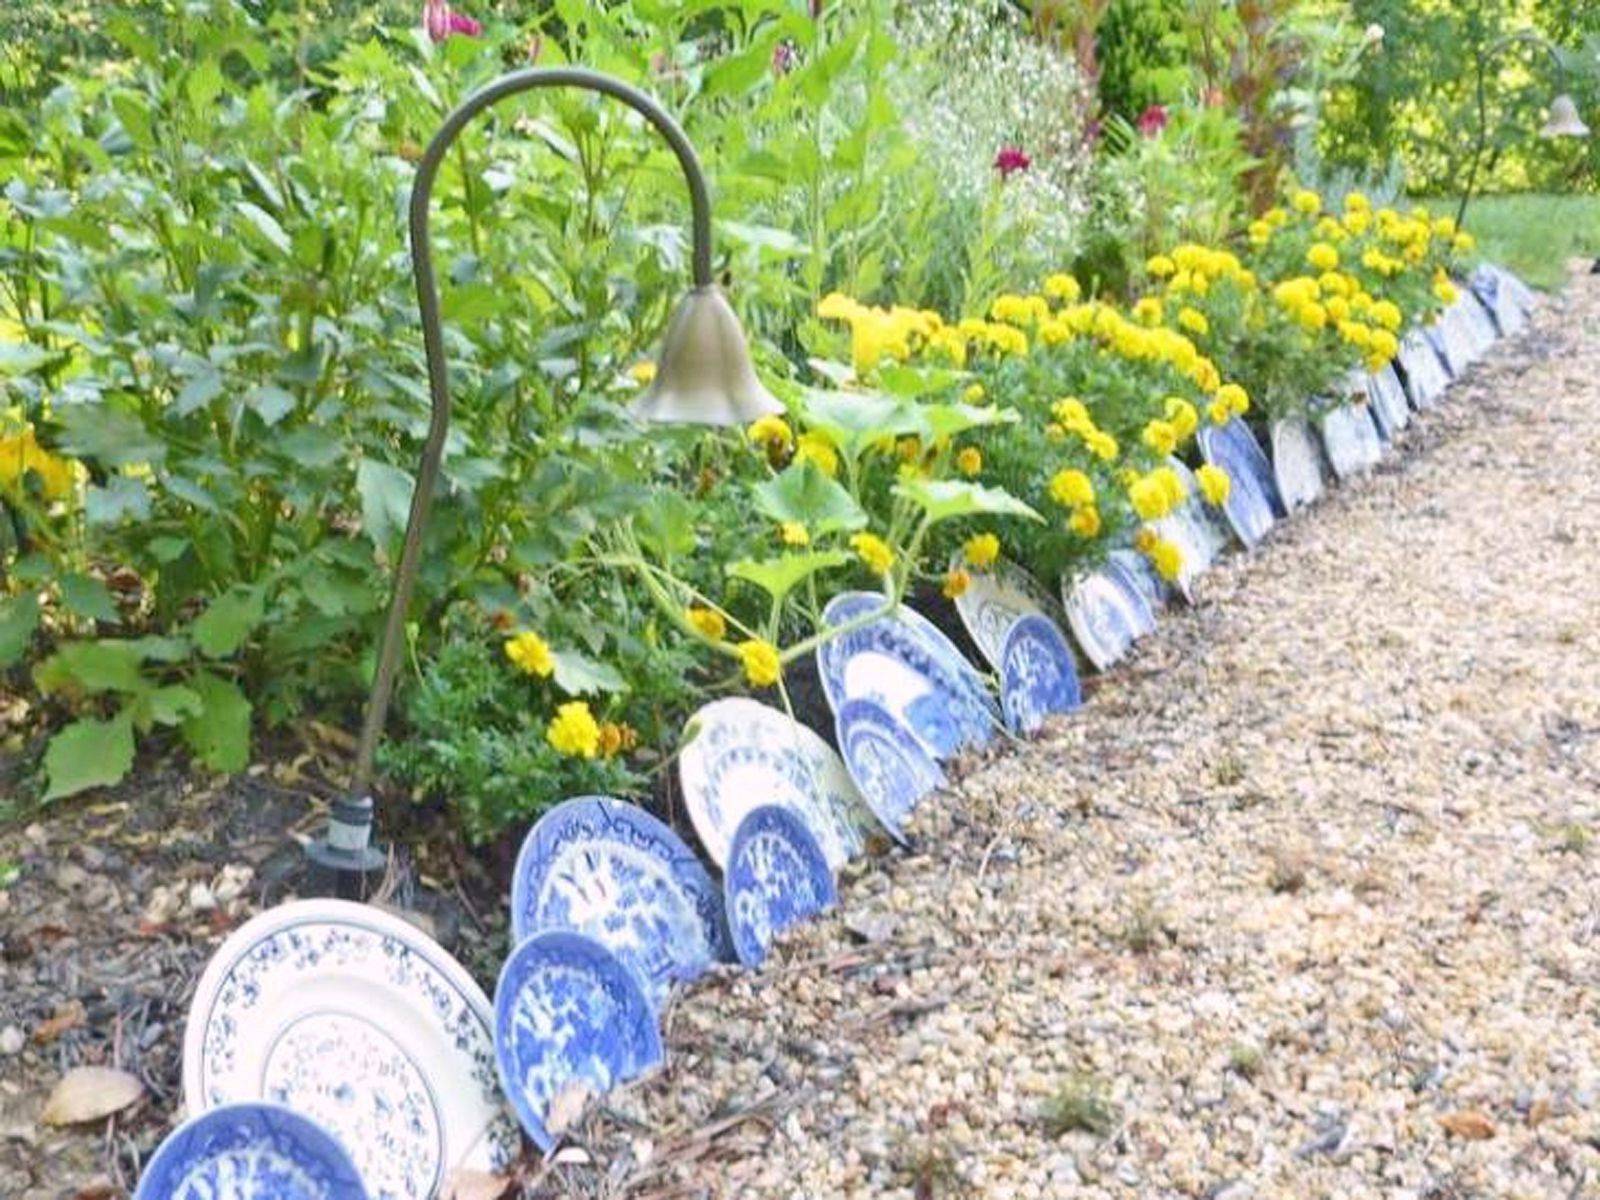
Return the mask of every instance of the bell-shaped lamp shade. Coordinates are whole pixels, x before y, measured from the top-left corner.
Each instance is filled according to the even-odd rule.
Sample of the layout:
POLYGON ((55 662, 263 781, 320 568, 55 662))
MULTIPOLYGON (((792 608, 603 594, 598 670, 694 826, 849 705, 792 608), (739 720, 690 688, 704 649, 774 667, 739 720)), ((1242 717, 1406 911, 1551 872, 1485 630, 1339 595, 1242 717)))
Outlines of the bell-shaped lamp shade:
POLYGON ((1539 134, 1544 138, 1572 137, 1585 138, 1589 136, 1590 130, 1579 114, 1575 103, 1570 95, 1563 93, 1556 96, 1552 101, 1549 116, 1539 134))
POLYGON ((669 323, 662 346, 655 378, 645 393, 631 406, 635 415, 653 422, 713 425, 743 425, 766 415, 784 412, 784 406, 759 381, 752 366, 746 337, 737 317, 722 291, 715 284, 693 289, 680 302, 669 323))

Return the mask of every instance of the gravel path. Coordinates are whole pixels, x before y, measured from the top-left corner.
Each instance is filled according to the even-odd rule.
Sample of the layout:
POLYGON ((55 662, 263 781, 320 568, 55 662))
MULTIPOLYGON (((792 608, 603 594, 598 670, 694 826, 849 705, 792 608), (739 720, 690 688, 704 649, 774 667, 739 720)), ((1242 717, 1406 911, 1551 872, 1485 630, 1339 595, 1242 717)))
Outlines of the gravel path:
POLYGON ((548 1193, 760 1197, 1573 1197, 1600 1196, 1600 623, 1600 282, 1585 276, 1522 340, 1503 345, 1407 436, 1403 454, 1281 531, 1264 551, 1213 572, 1198 610, 1169 619, 1132 665, 1100 685, 1092 706, 1041 742, 977 770, 918 814, 915 851, 867 864, 844 883, 842 915, 798 933, 761 974, 715 978, 680 1001, 669 1017, 670 1069, 622 1096, 586 1131, 604 1174, 561 1170, 548 1193))

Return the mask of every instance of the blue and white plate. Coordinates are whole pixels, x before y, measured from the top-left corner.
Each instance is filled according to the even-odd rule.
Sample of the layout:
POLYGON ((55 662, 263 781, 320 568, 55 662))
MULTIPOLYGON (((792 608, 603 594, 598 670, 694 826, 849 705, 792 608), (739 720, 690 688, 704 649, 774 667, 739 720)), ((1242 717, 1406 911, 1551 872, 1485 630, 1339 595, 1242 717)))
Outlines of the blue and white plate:
MULTIPOLYGON (((1231 434, 1222 432, 1236 426, 1253 446, 1254 437, 1238 418, 1234 418, 1225 426, 1205 426, 1198 432, 1200 450, 1207 463, 1219 467, 1228 474, 1232 485, 1222 509, 1239 540, 1248 548, 1256 546, 1271 529, 1277 520, 1276 512, 1282 504, 1274 481, 1263 485, 1263 468, 1254 455, 1245 450, 1238 432, 1231 434)), ((1270 474, 1270 463, 1264 469, 1270 474)))
POLYGON ((1271 431, 1274 470, 1280 495, 1291 514, 1315 503, 1324 493, 1326 482, 1323 465, 1323 451, 1304 416, 1294 414, 1274 421, 1271 431))
POLYGON ((1490 350, 1499 337, 1493 316, 1474 290, 1467 288, 1461 291, 1455 306, 1469 351, 1471 361, 1478 361, 1490 350))
POLYGON ((953 602, 969 635, 984 657, 996 671, 1000 670, 1005 640, 1012 625, 1023 616, 1041 616, 1054 620, 1062 617, 1058 605, 1038 581, 1016 564, 1001 560, 982 570, 968 568, 959 552, 950 559, 950 568, 968 570, 970 584, 953 602))
POLYGON ((494 1066, 493 1011, 482 991, 462 966, 414 925, 369 905, 337 900, 300 900, 263 912, 234 931, 210 959, 188 1012, 184 1046, 184 1099, 189 1112, 197 1114, 231 1103, 261 1101, 282 1104, 317 1122, 346 1147, 371 1194, 386 1200, 432 1200, 452 1170, 466 1168, 494 1173, 518 1157, 522 1140, 504 1104, 494 1066))
POLYGON ((903 824, 919 801, 945 783, 944 773, 920 743, 891 713, 868 699, 845 700, 836 714, 836 735, 841 754, 851 776, 874 815, 897 840, 904 841, 903 824))
MULTIPOLYGON (((891 713, 922 742, 931 756, 941 759, 992 740, 1000 715, 976 671, 932 625, 902 606, 901 612, 831 638, 817 647, 817 664, 824 691, 836 715, 848 699, 869 698, 891 713)), ((824 624, 834 627, 862 617, 883 604, 883 597, 865 593, 845 593, 830 602, 823 612, 824 624)))
POLYGON ((1081 706, 1082 695, 1073 654, 1064 636, 1055 624, 1042 616, 1028 615, 1015 621, 1006 641, 1001 664, 1003 708, 1008 725, 1015 734, 1030 734, 1036 732, 1048 716, 1070 712, 1081 706))
POLYGON ((1266 496, 1273 515, 1278 519, 1285 518, 1287 512, 1277 494, 1271 462, 1248 423, 1243 418, 1235 416, 1222 426, 1204 426, 1206 430, 1232 444, 1238 462, 1247 466, 1262 494, 1266 496))
POLYGON ((368 1194, 348 1153, 330 1134, 308 1119, 282 1106, 253 1102, 218 1107, 186 1122, 165 1139, 147 1164, 133 1200, 367 1200, 368 1194))
POLYGON ((1449 375, 1432 341, 1423 330, 1413 329, 1402 338, 1399 355, 1397 360, 1411 406, 1419 412, 1435 406, 1449 384, 1449 375))
POLYGON ((522 942, 504 964, 495 992, 494 1045, 500 1080, 522 1126, 539 1148, 548 1153, 587 1101, 661 1063, 664 1055, 656 1017, 635 974, 597 940, 569 931, 545 931, 522 942))
POLYGON ((1106 671, 1127 654, 1136 640, 1154 631, 1156 627, 1155 615, 1138 591, 1121 581, 1119 577, 1106 570, 1096 570, 1082 575, 1070 586, 1064 582, 1063 600, 1070 628, 1079 646, 1097 670, 1106 671))
POLYGON ((1376 372, 1368 372, 1365 377, 1366 391, 1373 416, 1377 424, 1379 435, 1389 442, 1410 425, 1411 413, 1402 384, 1391 363, 1376 372))
POLYGON ((1425 327, 1423 332, 1435 350, 1449 378, 1454 379, 1464 372, 1471 360, 1470 347, 1460 321, 1457 309, 1452 306, 1443 310, 1433 324, 1425 327))
POLYGON ((511 894, 513 945, 545 930, 569 930, 585 934, 605 946, 638 975, 651 1004, 660 1010, 674 981, 691 980, 731 953, 725 933, 720 890, 695 855, 669 827, 637 806, 613 798, 588 796, 569 800, 547 812, 525 837, 516 863, 511 894))
POLYGON ((1490 311, 1501 336, 1513 336, 1526 327, 1535 303, 1534 295, 1516 276, 1496 264, 1482 263, 1474 275, 1470 285, 1490 311))
POLYGON ((865 806, 838 757, 822 738, 781 711, 747 698, 730 698, 706 704, 691 717, 678 765, 687 811, 708 854, 720 866, 725 866, 736 828, 750 810, 763 804, 777 804, 792 810, 812 830, 833 869, 837 870, 864 847, 865 806))
POLYGON ((1319 423, 1326 455, 1335 476, 1342 481, 1354 478, 1370 471, 1382 458, 1382 443, 1374 419, 1366 404, 1342 404, 1329 408, 1320 418, 1319 423))
POLYGON ((724 878, 725 905, 736 953, 742 963, 755 968, 763 962, 774 936, 834 905, 837 897, 833 875, 819 845, 804 824, 789 809, 768 805, 752 809, 741 822, 735 836, 724 878))
POLYGON ((1129 546, 1120 546, 1108 552, 1103 569, 1122 585, 1138 593, 1154 614, 1170 604, 1174 595, 1174 587, 1161 577, 1151 560, 1144 554, 1129 546))
POLYGON ((1216 507, 1206 502, 1196 477, 1186 464, 1174 456, 1169 456, 1167 466, 1178 474, 1187 498, 1174 512, 1156 522, 1155 527, 1159 534, 1178 545, 1183 553, 1183 569, 1177 582, 1178 589, 1191 603, 1194 598, 1194 585, 1231 543, 1233 534, 1224 514, 1216 507))

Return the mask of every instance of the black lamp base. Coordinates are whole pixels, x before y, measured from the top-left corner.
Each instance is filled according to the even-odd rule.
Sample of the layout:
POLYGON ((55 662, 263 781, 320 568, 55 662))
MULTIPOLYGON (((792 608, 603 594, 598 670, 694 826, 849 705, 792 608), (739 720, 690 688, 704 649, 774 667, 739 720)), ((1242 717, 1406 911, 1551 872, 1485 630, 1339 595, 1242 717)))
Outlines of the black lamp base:
POLYGON ((387 862, 386 852, 371 842, 373 803, 369 796, 358 799, 340 799, 333 804, 327 826, 322 836, 306 845, 306 854, 313 864, 333 873, 338 893, 342 896, 358 894, 366 875, 383 868, 387 862))

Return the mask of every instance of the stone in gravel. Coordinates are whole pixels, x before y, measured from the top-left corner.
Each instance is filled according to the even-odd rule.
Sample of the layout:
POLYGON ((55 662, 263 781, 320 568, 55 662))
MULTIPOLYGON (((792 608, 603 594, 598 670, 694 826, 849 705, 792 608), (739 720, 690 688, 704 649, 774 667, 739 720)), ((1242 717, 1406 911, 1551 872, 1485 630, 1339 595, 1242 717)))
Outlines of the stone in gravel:
POLYGON ((96 1121, 122 1110, 137 1102, 144 1094, 144 1086, 138 1078, 124 1071, 101 1067, 77 1067, 67 1073, 55 1087, 41 1112, 40 1122, 51 1125, 72 1125, 96 1121))
POLYGON ((9 1025, 0 1031, 0 1056, 12 1056, 20 1052, 26 1042, 26 1038, 21 1029, 14 1025, 9 1025))
POLYGON ((201 882, 197 882, 190 886, 187 897, 187 908, 196 913, 206 913, 215 910, 219 901, 211 887, 201 882))

